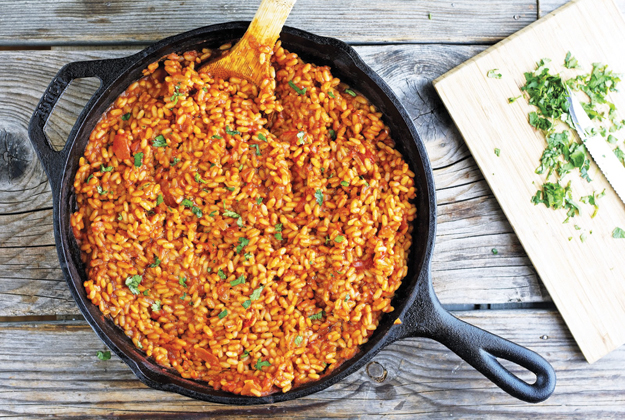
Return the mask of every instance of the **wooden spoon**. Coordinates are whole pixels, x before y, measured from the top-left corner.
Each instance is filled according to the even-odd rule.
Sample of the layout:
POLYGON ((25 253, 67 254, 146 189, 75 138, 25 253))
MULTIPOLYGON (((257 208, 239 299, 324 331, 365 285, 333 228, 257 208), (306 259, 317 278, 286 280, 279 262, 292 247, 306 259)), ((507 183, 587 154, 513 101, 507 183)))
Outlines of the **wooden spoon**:
POLYGON ((260 86, 263 79, 270 76, 269 53, 277 40, 284 24, 296 0, 262 0, 260 5, 247 31, 234 47, 215 60, 202 67, 201 71, 209 73, 215 77, 226 79, 230 77, 240 77, 260 86))

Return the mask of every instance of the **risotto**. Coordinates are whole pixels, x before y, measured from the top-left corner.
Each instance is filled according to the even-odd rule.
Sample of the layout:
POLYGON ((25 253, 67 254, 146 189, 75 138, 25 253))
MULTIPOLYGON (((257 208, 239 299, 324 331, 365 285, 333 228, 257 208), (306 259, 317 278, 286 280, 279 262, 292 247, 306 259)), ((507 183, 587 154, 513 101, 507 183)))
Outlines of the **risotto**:
POLYGON ((243 80, 214 78, 199 67, 213 53, 209 50, 172 54, 153 64, 108 109, 92 132, 74 182, 78 210, 71 217, 72 230, 79 244, 88 277, 84 285, 89 299, 157 364, 177 370, 182 377, 209 382, 212 387, 243 395, 262 396, 321 378, 355 355, 375 330, 382 314, 393 311, 391 300, 406 274, 413 221, 416 217, 414 176, 391 138, 380 113, 369 101, 333 76, 330 68, 306 63, 294 53, 287 51, 278 43, 262 52, 271 65, 271 76, 258 87, 243 80))

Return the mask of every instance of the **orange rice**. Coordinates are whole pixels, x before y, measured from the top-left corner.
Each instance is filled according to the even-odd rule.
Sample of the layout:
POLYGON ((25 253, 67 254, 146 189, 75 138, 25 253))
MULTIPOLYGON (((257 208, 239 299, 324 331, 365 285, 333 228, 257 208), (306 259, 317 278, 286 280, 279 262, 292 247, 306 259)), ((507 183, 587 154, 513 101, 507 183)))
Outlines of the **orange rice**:
POLYGON ((377 108, 332 75, 329 67, 318 67, 283 49, 279 43, 263 53, 271 57, 272 76, 259 87, 235 78, 223 80, 197 70, 212 53, 208 50, 169 56, 145 69, 143 78, 129 86, 101 118, 91 135, 74 182, 78 209, 71 217, 71 224, 82 251, 89 279, 83 284, 91 301, 118 325, 135 344, 159 364, 177 370, 182 377, 206 381, 213 387, 238 394, 260 396, 318 379, 355 355, 375 330, 383 313, 394 311, 390 301, 407 272, 407 260, 416 208, 411 201, 416 195, 412 173, 393 142, 377 108))

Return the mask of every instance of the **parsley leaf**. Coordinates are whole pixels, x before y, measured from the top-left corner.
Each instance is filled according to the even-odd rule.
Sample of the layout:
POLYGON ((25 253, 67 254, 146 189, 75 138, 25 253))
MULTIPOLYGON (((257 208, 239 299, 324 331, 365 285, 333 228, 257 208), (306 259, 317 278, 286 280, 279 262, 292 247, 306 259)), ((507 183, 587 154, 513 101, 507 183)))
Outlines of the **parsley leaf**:
POLYGON ((267 142, 267 139, 265 135, 261 133, 258 133, 257 135, 259 139, 265 142, 267 142))
POLYGON ((155 311, 159 311, 161 308, 161 302, 160 300, 156 300, 151 306, 152 310, 155 311))
POLYGON ((97 192, 102 195, 106 194, 110 191, 104 190, 99 184, 96 188, 97 192))
POLYGON ((281 223, 279 223, 275 225, 275 231, 278 232, 282 232, 283 226, 283 224, 281 223))
POLYGON ((227 210, 223 212, 223 216, 226 217, 237 218, 241 217, 240 215, 235 212, 230 210, 227 210))
POLYGON ((616 227, 613 231, 612 233, 612 237, 618 239, 625 239, 625 231, 622 229, 618 227, 616 227))
POLYGON ((142 152, 140 152, 134 155, 134 163, 135 167, 141 167, 143 163, 142 163, 144 155, 144 153, 142 152))
POLYGON ((192 206, 191 209, 191 211, 196 217, 201 218, 202 218, 203 214, 202 210, 200 208, 196 206, 192 206))
POLYGON ((260 205, 262 203, 263 199, 262 197, 257 197, 256 202, 257 205, 260 205))
POLYGON ((94 176, 93 172, 92 174, 90 174, 86 181, 87 185, 88 184, 90 180, 94 177, 94 176))
POLYGON ((216 134, 211 137, 211 138, 216 139, 222 139, 224 138, 220 136, 216 134))
POLYGON ((262 368, 267 366, 271 366, 271 363, 267 361, 261 361, 261 358, 259 357, 255 367, 258 370, 262 370, 262 368))
POLYGON ((491 251, 493 255, 497 255, 498 254, 498 250, 495 248, 494 247, 491 251))
POLYGON ((184 207, 188 207, 189 208, 193 206, 193 202, 191 200, 187 199, 183 199, 181 202, 181 203, 184 207))
POLYGON ((564 64, 566 68, 571 69, 578 68, 579 64, 576 58, 572 56, 571 52, 569 50, 566 55, 565 57, 564 64))
POLYGON ((500 155, 500 150, 499 148, 495 148, 494 151, 494 152, 498 158, 500 155))
POLYGON ((342 243, 345 239, 345 237, 340 235, 339 235, 335 237, 334 241, 338 243, 342 243))
POLYGON ((219 269, 217 273, 220 279, 225 280, 227 277, 225 273, 224 273, 222 269, 219 269))
POLYGON ((324 196, 322 190, 318 189, 315 192, 314 196, 316 201, 320 206, 322 205, 324 200, 324 196))
POLYGON ((240 277, 230 282, 230 285, 234 287, 240 284, 244 284, 246 280, 246 277, 243 275, 240 276, 240 277))
POLYGON ((304 131, 300 131, 297 133, 297 137, 298 139, 297 144, 301 145, 305 144, 304 135, 305 137, 305 133, 304 131))
POLYGON ((157 206, 163 203, 164 201, 163 195, 161 194, 160 193, 157 197, 156 204, 157 206))
POLYGON ((168 145, 166 140, 163 135, 158 135, 154 140, 152 144, 154 148, 155 147, 167 147, 168 145))
POLYGON ((492 78, 499 79, 503 78, 502 77, 501 73, 498 73, 498 69, 492 69, 487 72, 487 77, 492 78))
POLYGON ((121 118, 123 121, 126 121, 130 119, 131 117, 131 113, 129 113, 122 115, 121 118))
POLYGON ((130 289, 131 293, 135 295, 139 294, 140 292, 138 289, 138 285, 140 284, 142 280, 142 276, 138 275, 134 275, 127 278, 125 282, 126 286, 130 289))
POLYGON ((345 187, 348 187, 349 186, 349 182, 347 181, 341 181, 340 184, 341 185, 345 187))
POLYGON ((108 351, 98 351, 97 354, 97 358, 100 360, 105 361, 110 359, 111 357, 111 352, 107 350, 108 351))
POLYGON ((209 215, 209 217, 213 217, 219 212, 217 211, 212 211, 209 215))
POLYGON ((228 134, 233 136, 235 135, 239 135, 242 133, 240 132, 235 130, 231 130, 229 126, 226 126, 225 131, 228 134))
POLYGON ((174 156, 173 163, 172 161, 171 166, 175 166, 180 160, 179 158, 175 157, 174 156))
POLYGON ((274 235, 274 236, 277 240, 282 241, 283 239, 282 234, 279 232, 274 235))
POLYGON ((625 166, 625 153, 620 147, 616 147, 613 152, 623 165, 625 166))
POLYGON ((251 305, 251 300, 247 299, 249 300, 244 301, 242 304, 242 306, 246 309, 248 309, 251 305))
POLYGON ((302 343, 303 339, 303 337, 298 335, 295 339, 294 342, 295 345, 298 346, 302 343))
POLYGON ((357 95, 354 91, 348 88, 348 89, 345 90, 345 94, 346 93, 352 96, 352 97, 356 97, 357 95))
POLYGON ((256 150, 256 154, 257 156, 261 156, 260 148, 258 144, 255 144, 250 147, 257 149, 256 150))
POLYGON ((179 284, 184 287, 188 287, 186 283, 187 282, 187 278, 180 276, 179 277, 179 284))
POLYGON ((597 203, 597 199, 603 197, 605 194, 605 188, 601 193, 597 194, 598 193, 594 192, 590 195, 579 198, 581 202, 592 205, 594 207, 594 211, 592 215, 591 214, 591 218, 595 217, 598 211, 599 207, 597 203))
POLYGON ((221 319, 225 318, 228 314, 228 313, 227 309, 224 309, 220 314, 219 312, 218 318, 221 319))
POLYGON ((328 132, 332 140, 336 140, 337 136, 335 130, 331 129, 328 132))
POLYGON ((305 88, 301 88, 297 87, 293 81, 289 81, 288 84, 290 87, 294 89, 296 93, 300 95, 304 95, 305 94, 307 89, 305 88))
POLYGON ((155 255, 155 259, 154 263, 150 264, 149 266, 150 268, 154 268, 160 265, 161 261, 157 255, 155 255))
POLYGON ((244 257, 246 261, 250 259, 252 256, 252 254, 248 252, 249 253, 245 253, 244 256, 244 257))
POLYGON ((315 314, 308 316, 309 319, 314 320, 320 320, 325 315, 325 311, 323 310, 315 314))
POLYGON ((530 112, 529 115, 529 123, 534 127, 543 131, 547 131, 551 128, 553 124, 548 119, 541 117, 535 112, 530 112))
POLYGON ((171 96, 170 101, 174 101, 174 105, 176 105, 180 96, 183 96, 183 94, 179 92, 179 85, 178 85, 176 86, 175 87, 175 91, 173 95, 171 96))
POLYGON ((104 167, 103 163, 102 165, 101 163, 101 172, 109 172, 113 171, 113 166, 104 167))
POLYGON ((254 290, 250 297, 251 302, 252 301, 255 301, 259 299, 263 290, 265 286, 263 285, 254 290))
POLYGON ((200 175, 199 173, 195 173, 194 177, 195 181, 199 183, 205 184, 208 182, 204 180, 203 180, 200 175))
POLYGON ((240 237, 239 240, 239 244, 236 248, 236 253, 239 254, 241 253, 244 247, 248 245, 250 241, 246 238, 244 237, 240 237))
POLYGON ((521 98, 524 95, 520 95, 516 97, 512 97, 508 98, 508 102, 510 103, 514 103, 517 99, 521 98))
POLYGON ((239 217, 237 220, 237 226, 241 228, 243 228, 243 226, 244 226, 242 217, 239 217))
POLYGON ((327 92, 328 96, 329 96, 334 99, 335 99, 335 94, 334 96, 333 92, 329 91, 327 92))

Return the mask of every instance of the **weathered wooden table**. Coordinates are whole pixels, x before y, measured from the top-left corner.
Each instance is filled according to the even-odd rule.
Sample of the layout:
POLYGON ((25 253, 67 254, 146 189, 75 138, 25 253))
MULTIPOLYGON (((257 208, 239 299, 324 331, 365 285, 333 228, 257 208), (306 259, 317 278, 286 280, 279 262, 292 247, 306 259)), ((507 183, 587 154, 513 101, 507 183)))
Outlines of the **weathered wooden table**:
MULTIPOLYGON (((387 348, 375 358, 375 363, 323 392, 295 401, 260 407, 220 406, 150 389, 140 383, 117 357, 101 362, 95 355, 105 347, 81 317, 65 283, 57 260, 52 229, 52 200, 47 180, 27 137, 27 123, 47 84, 64 62, 124 56, 155 40, 200 26, 227 21, 251 19, 259 1, 231 0, 138 1, 118 0, 41 0, 36 2, 2 0, 0 14, 0 416, 25 418, 39 415, 97 417, 110 415, 128 418, 265 417, 294 418, 376 417, 403 418, 527 418, 539 416, 554 418, 622 418, 625 414, 625 349, 620 349, 590 366, 584 360, 432 86, 431 80, 559 6, 564 0, 343 1, 299 0, 286 24, 353 43, 363 58, 391 85, 413 117, 428 150, 436 180, 438 204, 438 232, 433 266, 434 286, 442 302, 461 318, 541 353, 553 364, 559 377, 555 394, 543 404, 530 405, 509 397, 441 345, 424 339, 406 339, 387 348)), ((97 86, 91 79, 71 84, 46 131, 54 144, 62 144, 80 109, 97 86)))

